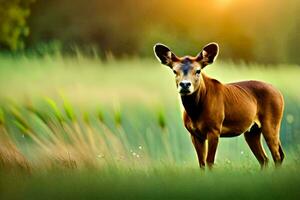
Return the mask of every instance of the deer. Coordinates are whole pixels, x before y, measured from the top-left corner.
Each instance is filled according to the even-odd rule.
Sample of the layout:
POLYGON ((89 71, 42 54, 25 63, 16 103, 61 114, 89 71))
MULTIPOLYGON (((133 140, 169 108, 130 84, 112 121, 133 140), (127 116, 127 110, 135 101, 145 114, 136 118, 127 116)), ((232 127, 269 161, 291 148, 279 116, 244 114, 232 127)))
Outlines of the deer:
POLYGON ((284 153, 281 145, 280 136, 280 129, 284 106, 284 101, 283 96, 280 91, 270 84, 261 81, 251 80, 224 84, 217 80, 206 75, 203 71, 207 65, 213 64, 219 53, 219 46, 215 41, 204 46, 202 50, 195 57, 191 56, 178 57, 165 45, 160 43, 154 44, 154 53, 160 63, 169 67, 175 75, 176 86, 180 96, 183 109, 183 118, 184 126, 190 134, 197 155, 200 168, 204 169, 206 165, 210 170, 213 167, 217 148, 220 138, 225 137, 235 137, 244 134, 245 139, 252 152, 258 161, 262 169, 266 167, 268 163, 268 158, 262 145, 261 138, 262 134, 271 153, 275 166, 280 166, 284 158, 284 153))

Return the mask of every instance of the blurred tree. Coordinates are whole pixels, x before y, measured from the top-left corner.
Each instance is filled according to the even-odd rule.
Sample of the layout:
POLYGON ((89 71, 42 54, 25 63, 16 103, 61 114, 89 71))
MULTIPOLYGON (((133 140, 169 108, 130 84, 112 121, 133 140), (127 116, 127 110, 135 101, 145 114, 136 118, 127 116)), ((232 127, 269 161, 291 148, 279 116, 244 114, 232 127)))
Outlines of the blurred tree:
POLYGON ((7 48, 14 51, 20 49, 24 48, 24 38, 29 35, 29 27, 27 26, 26 19, 30 13, 29 5, 35 0, 0 0, 0 48, 7 48))
POLYGON ((14 49, 22 48, 25 40, 26 48, 41 49, 41 52, 46 52, 53 47, 66 53, 75 53, 78 49, 88 54, 97 52, 103 56, 112 54, 117 57, 130 55, 147 56, 153 56, 152 47, 156 42, 166 43, 179 55, 196 55, 201 49, 204 44, 212 41, 219 42, 221 50, 220 58, 236 61, 244 60, 248 62, 275 63, 291 62, 300 64, 300 60, 297 54, 300 47, 299 38, 299 16, 300 0, 294 0, 245 0, 241 1, 199 0, 151 0, 147 1, 135 0, 62 0, 38 1, 30 7, 30 15, 27 27, 26 20, 29 15, 29 4, 34 0, 0 0, 0 43, 7 48, 14 49))

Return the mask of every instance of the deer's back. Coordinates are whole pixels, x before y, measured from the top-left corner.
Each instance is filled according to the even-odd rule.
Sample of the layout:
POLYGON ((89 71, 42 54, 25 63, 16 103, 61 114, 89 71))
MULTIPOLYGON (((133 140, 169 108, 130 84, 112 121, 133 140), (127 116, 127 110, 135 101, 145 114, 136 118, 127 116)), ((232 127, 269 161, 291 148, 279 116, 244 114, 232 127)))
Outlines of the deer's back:
POLYGON ((230 83, 224 85, 223 95, 224 107, 224 114, 223 131, 224 133, 229 132, 243 132, 247 130, 254 123, 261 125, 260 123, 264 118, 271 117, 275 120, 280 120, 282 115, 283 107, 283 99, 281 93, 275 88, 270 84, 258 81, 243 81, 241 82, 230 83))

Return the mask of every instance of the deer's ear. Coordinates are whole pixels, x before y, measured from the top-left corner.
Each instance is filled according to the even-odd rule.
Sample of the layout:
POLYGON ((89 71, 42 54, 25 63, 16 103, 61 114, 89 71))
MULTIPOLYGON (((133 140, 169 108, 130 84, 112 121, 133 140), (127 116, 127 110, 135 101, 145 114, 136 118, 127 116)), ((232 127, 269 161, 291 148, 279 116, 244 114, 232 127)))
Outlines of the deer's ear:
POLYGON ((208 65, 213 63, 217 57, 219 52, 219 45, 216 43, 208 43, 197 56, 197 61, 200 62, 200 63, 202 67, 203 68, 208 65))
POLYGON ((172 68, 172 63, 179 60, 177 56, 166 46, 162 44, 158 43, 159 44, 154 45, 154 53, 157 58, 161 63, 162 64, 166 65, 172 68))

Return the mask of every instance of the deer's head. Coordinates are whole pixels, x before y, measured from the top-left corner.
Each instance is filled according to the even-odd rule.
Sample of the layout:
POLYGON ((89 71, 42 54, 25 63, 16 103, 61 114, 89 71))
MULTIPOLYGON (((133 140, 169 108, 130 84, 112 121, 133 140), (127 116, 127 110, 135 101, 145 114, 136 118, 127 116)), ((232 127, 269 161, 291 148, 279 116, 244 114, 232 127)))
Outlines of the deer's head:
POLYGON ((159 61, 164 65, 170 67, 175 75, 176 85, 181 96, 182 95, 189 95, 199 89, 201 80, 201 73, 202 69, 208 65, 213 63, 217 56, 219 51, 219 47, 217 43, 210 43, 206 45, 198 55, 194 57, 190 56, 178 57, 170 50, 170 48, 162 44, 156 44, 154 47, 154 52, 159 61))

